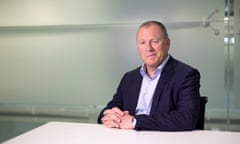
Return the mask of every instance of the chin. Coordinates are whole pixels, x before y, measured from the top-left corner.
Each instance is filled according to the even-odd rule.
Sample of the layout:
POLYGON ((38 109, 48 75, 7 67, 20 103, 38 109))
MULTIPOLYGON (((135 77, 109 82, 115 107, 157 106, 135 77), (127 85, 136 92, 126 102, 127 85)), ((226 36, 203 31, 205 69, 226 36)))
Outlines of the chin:
POLYGON ((159 65, 153 64, 148 64, 150 63, 146 64, 148 67, 157 67, 159 65))

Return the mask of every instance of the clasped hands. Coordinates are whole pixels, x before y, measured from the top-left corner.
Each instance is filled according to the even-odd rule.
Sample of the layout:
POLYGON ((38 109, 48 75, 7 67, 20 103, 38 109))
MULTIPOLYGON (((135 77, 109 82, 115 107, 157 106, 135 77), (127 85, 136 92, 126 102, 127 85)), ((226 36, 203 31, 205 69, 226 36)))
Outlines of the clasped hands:
POLYGON ((128 111, 121 111, 119 108, 115 107, 114 108, 105 110, 103 113, 104 116, 101 118, 103 119, 101 119, 104 126, 109 128, 113 128, 128 129, 133 129, 133 118, 135 118, 131 115, 130 115, 128 111))

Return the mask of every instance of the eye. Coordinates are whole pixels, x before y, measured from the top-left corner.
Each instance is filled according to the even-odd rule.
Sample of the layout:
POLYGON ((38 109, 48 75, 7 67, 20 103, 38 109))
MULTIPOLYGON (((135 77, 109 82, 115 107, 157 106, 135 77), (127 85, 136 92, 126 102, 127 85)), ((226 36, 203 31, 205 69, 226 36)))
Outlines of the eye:
POLYGON ((159 43, 159 40, 152 40, 152 43, 159 43))
POLYGON ((139 43, 140 45, 144 45, 145 43, 145 41, 140 41, 139 43))

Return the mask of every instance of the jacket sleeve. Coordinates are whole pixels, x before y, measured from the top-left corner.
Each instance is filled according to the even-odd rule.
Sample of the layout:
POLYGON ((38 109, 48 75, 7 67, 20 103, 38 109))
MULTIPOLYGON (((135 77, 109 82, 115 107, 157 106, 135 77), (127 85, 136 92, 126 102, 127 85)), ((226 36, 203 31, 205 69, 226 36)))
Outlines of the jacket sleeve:
POLYGON ((103 112, 107 109, 110 109, 114 107, 118 107, 119 109, 123 110, 122 94, 121 94, 123 90, 121 90, 123 86, 124 87, 125 86, 126 76, 128 74, 125 74, 121 80, 116 92, 113 97, 112 100, 111 99, 103 110, 101 110, 101 112, 99 114, 97 121, 100 124, 102 124, 102 121, 101 120, 103 116, 103 112))

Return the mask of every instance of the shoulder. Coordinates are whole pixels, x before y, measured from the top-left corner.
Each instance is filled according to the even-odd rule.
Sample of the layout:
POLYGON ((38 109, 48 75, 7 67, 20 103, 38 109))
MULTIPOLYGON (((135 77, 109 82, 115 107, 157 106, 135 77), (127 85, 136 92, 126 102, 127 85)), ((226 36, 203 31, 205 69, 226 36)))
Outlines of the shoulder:
POLYGON ((134 69, 125 73, 123 77, 123 78, 132 79, 137 79, 141 77, 140 72, 140 68, 142 67, 138 67, 134 69))
POLYGON ((198 69, 184 62, 174 58, 171 56, 166 66, 166 69, 164 70, 171 70, 169 71, 173 70, 175 74, 184 75, 189 74, 193 74, 200 75, 200 73, 198 69))
POLYGON ((124 89, 128 89, 130 86, 134 85, 134 86, 139 84, 141 82, 142 78, 140 72, 140 67, 137 68, 132 70, 125 73, 121 79, 119 86, 120 87, 124 89))

